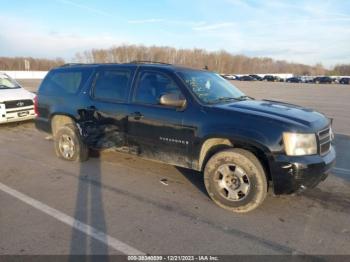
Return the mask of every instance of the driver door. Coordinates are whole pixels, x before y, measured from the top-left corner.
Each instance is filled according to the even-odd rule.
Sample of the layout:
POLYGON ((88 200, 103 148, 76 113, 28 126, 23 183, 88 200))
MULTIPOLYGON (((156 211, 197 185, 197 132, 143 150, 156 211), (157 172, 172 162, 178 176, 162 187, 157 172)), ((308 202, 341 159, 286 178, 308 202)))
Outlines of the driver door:
POLYGON ((138 148, 138 154, 142 157, 179 166, 187 167, 191 167, 191 160, 189 154, 189 150, 191 143, 191 139, 192 129, 183 125, 183 120, 186 114, 186 109, 183 110, 173 107, 164 106, 159 103, 161 95, 165 94, 174 93, 180 95, 182 94, 180 89, 170 75, 159 71, 154 71, 147 69, 141 69, 138 73, 136 82, 132 99, 132 105, 133 111, 128 118, 128 138, 129 146, 138 148))

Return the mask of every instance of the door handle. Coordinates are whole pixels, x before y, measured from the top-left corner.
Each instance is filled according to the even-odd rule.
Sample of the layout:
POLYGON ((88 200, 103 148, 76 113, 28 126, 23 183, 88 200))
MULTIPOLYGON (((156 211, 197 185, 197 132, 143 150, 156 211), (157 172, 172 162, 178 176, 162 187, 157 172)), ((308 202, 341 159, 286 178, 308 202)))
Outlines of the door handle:
POLYGON ((135 113, 131 113, 130 116, 131 117, 135 119, 135 120, 139 120, 143 118, 144 116, 139 112, 133 112, 135 113))

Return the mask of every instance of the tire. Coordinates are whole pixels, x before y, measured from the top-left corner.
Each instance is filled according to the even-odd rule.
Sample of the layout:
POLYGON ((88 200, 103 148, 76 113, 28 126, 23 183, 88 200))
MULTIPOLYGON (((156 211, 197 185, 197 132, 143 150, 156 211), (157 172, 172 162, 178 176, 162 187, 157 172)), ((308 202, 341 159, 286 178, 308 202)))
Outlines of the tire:
POLYGON ((204 180, 206 189, 209 195, 214 202, 221 207, 230 211, 238 213, 244 213, 254 210, 262 204, 267 194, 267 188, 268 186, 265 172, 259 160, 251 152, 241 149, 229 149, 220 152, 211 157, 205 167, 204 174, 204 180))
POLYGON ((89 155, 89 150, 87 146, 81 139, 79 131, 77 127, 73 124, 66 124, 58 129, 54 137, 54 144, 55 152, 58 158, 68 161, 83 162, 87 160, 89 155))

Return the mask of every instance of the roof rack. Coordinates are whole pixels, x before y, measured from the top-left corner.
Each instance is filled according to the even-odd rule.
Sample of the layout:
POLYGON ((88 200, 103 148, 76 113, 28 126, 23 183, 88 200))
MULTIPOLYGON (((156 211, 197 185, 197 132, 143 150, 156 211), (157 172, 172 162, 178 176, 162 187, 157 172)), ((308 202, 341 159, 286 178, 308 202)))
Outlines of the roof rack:
POLYGON ((104 65, 109 65, 118 64, 116 63, 66 63, 66 64, 59 66, 62 67, 77 66, 89 66, 104 65))
POLYGON ((83 63, 67 63, 60 66, 61 67, 76 66, 83 65, 87 65, 83 63))
MULTIPOLYGON (((60 66, 58 67, 62 67, 79 66, 83 66, 100 65, 107 65, 120 64, 118 63, 67 63, 60 66)), ((153 61, 149 61, 143 60, 139 61, 135 60, 136 61, 131 61, 123 64, 155 64, 168 65, 172 65, 172 64, 161 62, 153 61)))
POLYGON ((139 60, 134 60, 136 61, 127 62, 130 64, 159 64, 168 65, 172 65, 169 63, 155 61, 139 60))

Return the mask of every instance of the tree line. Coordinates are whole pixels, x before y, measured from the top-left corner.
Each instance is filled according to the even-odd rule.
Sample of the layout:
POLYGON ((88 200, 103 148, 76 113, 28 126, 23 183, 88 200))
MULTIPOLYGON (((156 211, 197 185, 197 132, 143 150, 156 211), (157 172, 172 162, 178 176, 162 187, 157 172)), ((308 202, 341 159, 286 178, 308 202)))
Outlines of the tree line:
POLYGON ((25 70, 40 71, 46 71, 54 67, 56 67, 64 64, 65 62, 62 58, 50 59, 37 58, 29 57, 0 57, 0 70, 19 71, 25 70))
POLYGON ((105 49, 93 49, 75 54, 75 61, 86 63, 121 63, 144 60, 161 62, 182 65, 200 69, 206 66, 211 70, 221 73, 229 74, 233 73, 237 74, 256 73, 293 73, 299 75, 321 75, 329 73, 321 64, 311 66, 298 63, 291 63, 281 60, 275 60, 268 58, 249 57, 242 55, 235 55, 223 50, 210 52, 202 49, 178 49, 170 47, 149 46, 137 45, 123 45, 105 49))
MULTIPOLYGON (((256 74, 279 73, 292 73, 298 75, 350 75, 350 64, 337 65, 332 70, 328 70, 320 64, 312 66, 299 63, 292 63, 282 60, 274 60, 270 58, 260 57, 251 57, 232 54, 224 50, 216 51, 207 51, 203 49, 177 49, 172 47, 133 45, 122 45, 104 49, 93 49, 80 52, 75 55, 73 61, 79 63, 125 63, 135 61, 155 61, 187 66, 200 69, 207 67, 209 70, 227 74, 256 74)), ((30 70, 47 70, 64 64, 65 62, 63 58, 47 59, 28 57, 0 57, 0 70, 28 70, 28 65, 30 70)))
POLYGON ((350 64, 342 64, 340 65, 336 65, 332 71, 331 74, 334 75, 346 76, 350 76, 350 64))

